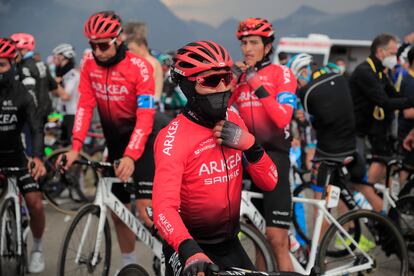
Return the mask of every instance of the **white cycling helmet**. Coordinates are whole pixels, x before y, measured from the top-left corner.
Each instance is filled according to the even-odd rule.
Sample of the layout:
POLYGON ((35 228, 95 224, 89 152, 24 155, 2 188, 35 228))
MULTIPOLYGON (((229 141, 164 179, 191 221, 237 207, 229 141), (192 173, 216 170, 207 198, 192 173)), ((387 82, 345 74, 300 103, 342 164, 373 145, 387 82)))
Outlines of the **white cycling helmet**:
POLYGON ((60 54, 64 56, 66 58, 71 59, 75 57, 76 55, 73 46, 67 43, 64 43, 60 44, 56 47, 52 51, 54 55, 58 55, 60 54))
POLYGON ((298 76, 300 70, 305 67, 311 64, 313 60, 312 56, 308 54, 304 53, 301 53, 294 56, 290 59, 286 65, 288 67, 291 69, 295 76, 298 76))

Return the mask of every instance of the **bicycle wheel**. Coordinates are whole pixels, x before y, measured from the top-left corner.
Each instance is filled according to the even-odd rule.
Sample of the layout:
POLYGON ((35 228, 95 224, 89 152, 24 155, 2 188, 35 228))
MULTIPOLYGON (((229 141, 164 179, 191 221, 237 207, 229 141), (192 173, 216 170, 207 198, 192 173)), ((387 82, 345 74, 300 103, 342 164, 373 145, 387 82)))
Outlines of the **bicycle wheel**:
POLYGON ((94 265, 91 263, 93 258, 97 235, 100 212, 100 207, 93 205, 86 205, 78 213, 69 227, 65 236, 60 253, 60 256, 58 264, 58 276, 71 275, 100 275, 105 276, 109 274, 111 255, 111 238, 108 220, 106 218, 104 229, 104 236, 101 241, 100 250, 98 254, 98 262, 94 265), (85 232, 86 235, 80 251, 78 263, 76 262, 77 254, 79 250, 82 236, 85 232))
POLYGON ((410 268, 411 271, 414 271, 414 196, 409 194, 402 197, 396 202, 396 208, 392 208, 389 212, 389 216, 395 223, 395 224, 402 234, 407 245, 410 268))
MULTIPOLYGON (((59 155, 68 151, 68 149, 61 149, 55 151, 45 159, 45 164, 48 174, 42 179, 41 184, 42 190, 46 198, 52 207, 65 214, 74 215, 84 205, 88 203, 92 203, 95 197, 98 178, 97 172, 86 165, 74 164, 64 175, 58 174, 58 179, 54 178, 55 174, 55 163, 59 155)), ((88 160, 90 157, 83 153, 80 153, 80 159, 88 160)))
POLYGON ((1 275, 25 275, 25 261, 23 241, 22 236, 22 232, 18 233, 17 229, 17 225, 15 207, 13 199, 10 198, 5 200, 2 206, 0 213, 0 247, 2 251, 0 253, 0 267, 1 275), (18 236, 19 234, 22 241, 22 254, 19 255, 18 250, 18 236))
MULTIPOLYGON (((316 216, 316 210, 309 204, 305 209, 305 204, 297 202, 293 202, 293 211, 292 220, 297 234, 299 235, 298 240, 302 245, 306 245, 310 246, 313 233, 313 229, 314 223, 316 216)), ((293 196, 301 198, 308 198, 313 199, 315 194, 314 190, 310 187, 310 183, 303 183, 294 189, 293 196)))
POLYGON ((257 268, 260 270, 271 272, 272 271, 276 271, 276 264, 271 247, 270 246, 263 235, 259 231, 253 227, 241 221, 240 226, 240 231, 238 237, 243 247, 253 264, 256 264, 257 268))
POLYGON ((149 276, 148 272, 141 266, 137 264, 129 264, 121 269, 118 273, 117 276, 149 276))
MULTIPOLYGON (((352 236, 352 231, 358 223, 361 230, 361 237, 358 243, 358 248, 354 246, 350 246, 351 242, 336 226, 332 224, 327 231, 321 242, 319 251, 317 257, 317 261, 322 273, 329 275, 330 271, 343 266, 349 268, 368 263, 368 259, 364 255, 362 251, 373 259, 373 263, 369 269, 352 273, 348 273, 345 275, 362 275, 363 272, 378 275, 408 275, 408 258, 404 240, 398 230, 389 219, 379 214, 372 211, 362 210, 358 210, 349 212, 342 216, 336 221, 352 236), (328 256, 327 251, 344 250, 345 248, 349 254, 336 258, 328 256)), ((342 275, 339 271, 336 275, 342 275)))

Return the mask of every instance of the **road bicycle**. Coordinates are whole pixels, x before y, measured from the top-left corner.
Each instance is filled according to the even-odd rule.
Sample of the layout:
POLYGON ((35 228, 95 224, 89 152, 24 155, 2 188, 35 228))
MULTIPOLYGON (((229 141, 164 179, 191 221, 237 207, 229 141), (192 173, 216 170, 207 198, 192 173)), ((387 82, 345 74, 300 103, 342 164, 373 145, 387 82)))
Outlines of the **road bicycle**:
MULTIPOLYGON (((305 204, 308 209, 316 208, 316 219, 314 223, 310 245, 307 264, 304 268, 294 254, 289 253, 296 272, 308 275, 316 264, 320 268, 323 275, 341 275, 366 273, 375 271, 379 275, 408 275, 408 261, 407 250, 403 238, 393 223, 387 218, 375 212, 366 210, 356 210, 346 213, 337 219, 327 210, 338 205, 340 192, 339 188, 331 185, 327 189, 332 173, 342 165, 344 160, 327 160, 321 160, 329 169, 326 178, 324 196, 320 199, 293 197, 293 202, 305 204), (323 220, 329 222, 329 228, 321 238, 323 220), (371 242, 369 246, 364 245, 362 241, 371 242)), ((262 242, 262 246, 256 246, 246 250, 254 262, 257 256, 264 256, 266 270, 269 265, 266 260, 272 258, 272 250, 263 250, 270 247, 265 245, 265 221, 252 202, 252 198, 261 198, 262 194, 246 191, 242 191, 241 217, 253 226, 249 239, 262 242)))
MULTIPOLYGON (((154 269, 157 274, 163 274, 164 258, 162 252, 162 243, 157 237, 152 235, 151 231, 111 192, 112 185, 122 185, 117 177, 106 177, 99 176, 96 192, 96 196, 94 202, 86 205, 80 209, 70 225, 65 235, 60 252, 60 256, 58 264, 58 276, 78 274, 108 275, 110 267, 112 240, 107 216, 107 212, 110 210, 126 224, 141 242, 151 249, 154 255, 154 269)), ((74 162, 76 163, 91 167, 95 170, 112 170, 113 164, 106 162, 99 162, 88 160, 79 160, 74 162)))
MULTIPOLYGON (((372 185, 368 183, 362 183, 360 184, 372 186, 382 197, 383 203, 381 214, 390 218, 398 228, 407 244, 408 254, 410 261, 410 268, 414 270, 414 195, 405 192, 401 193, 399 189, 399 184, 391 177, 402 168, 397 159, 391 159, 382 161, 387 164, 387 170, 386 179, 388 179, 389 187, 383 184, 377 183, 372 185)), ((304 208, 301 203, 293 203, 293 222, 297 233, 302 244, 309 246, 311 242, 313 222, 315 215, 315 210, 312 208, 304 208)), ((360 199, 356 199, 348 187, 347 182, 347 171, 345 166, 340 166, 337 171, 339 172, 339 180, 335 183, 340 189, 340 198, 348 210, 365 209, 373 209, 361 194, 360 199)), ((294 197, 302 197, 313 198, 315 193, 310 182, 304 182, 296 187, 293 193, 294 197)), ((300 170, 294 169, 298 177, 303 180, 300 170)))
POLYGON ((27 238, 30 231, 30 219, 29 212, 22 194, 17 184, 17 179, 20 174, 28 173, 28 168, 10 167, 7 168, 0 168, 0 174, 7 176, 7 190, 0 211, 0 275, 25 275, 27 268, 27 238))

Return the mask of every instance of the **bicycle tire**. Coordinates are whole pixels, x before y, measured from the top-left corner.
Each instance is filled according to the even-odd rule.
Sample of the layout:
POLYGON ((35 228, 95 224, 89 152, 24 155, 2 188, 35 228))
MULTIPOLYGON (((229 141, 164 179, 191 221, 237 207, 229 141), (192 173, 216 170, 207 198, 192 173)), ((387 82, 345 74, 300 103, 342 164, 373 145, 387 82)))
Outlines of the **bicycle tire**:
MULTIPOLYGON (((96 270, 97 266, 93 266, 89 263, 92 259, 97 229, 92 229, 96 231, 89 231, 93 234, 90 239, 86 238, 85 240, 93 243, 87 253, 82 253, 81 260, 83 263, 79 264, 75 264, 74 257, 75 259, 78 248, 79 242, 73 248, 69 248, 72 237, 79 238, 80 241, 82 230, 78 235, 74 234, 76 229, 83 226, 80 224, 82 219, 91 215, 91 218, 97 218, 97 225, 98 223, 100 214, 100 210, 99 206, 88 204, 81 209, 75 217, 64 236, 64 240, 60 252, 58 263, 58 270, 57 275, 64 276, 73 275, 73 271, 66 272, 66 259, 68 259, 69 252, 72 252, 75 256, 67 262, 77 265, 79 270, 85 270, 90 273, 96 270)), ((111 258, 111 235, 108 221, 106 218, 104 228, 104 236, 102 240, 101 248, 105 246, 103 253, 105 256, 98 258, 98 266, 101 262, 103 265, 102 273, 99 275, 107 276, 109 273, 111 258)), ((84 244, 83 248, 85 248, 84 244)))
POLYGON ((398 199, 396 203, 396 208, 390 209, 388 216, 394 221, 403 236, 405 241, 406 241, 410 266, 410 270, 414 272, 414 195, 408 194, 398 199))
POLYGON ((244 222, 240 222, 240 231, 238 235, 240 241, 244 249, 254 265, 256 263, 256 259, 257 249, 259 249, 265 263, 265 271, 271 272, 272 271, 276 271, 277 267, 276 262, 274 258, 273 252, 269 244, 261 232, 260 232, 252 226, 247 224, 244 222))
MULTIPOLYGON (((375 272, 375 275, 395 275, 408 276, 408 261, 407 250, 402 236, 394 225, 391 220, 375 212, 366 210, 355 210, 347 213, 337 219, 338 223, 346 229, 352 227, 357 221, 360 225, 363 235, 366 235, 366 245, 360 244, 360 248, 374 259, 374 267, 366 271, 369 273, 375 272), (373 252, 377 250, 384 255, 382 258, 374 257, 373 252), (378 270, 382 268, 388 269, 387 272, 380 274, 378 270), (389 271, 392 267, 394 270, 392 273, 389 271)), ((322 274, 327 272, 328 263, 332 262, 334 268, 345 264, 338 264, 338 258, 334 258, 327 256, 328 247, 333 244, 333 248, 338 247, 338 239, 335 238, 337 227, 333 224, 330 225, 320 244, 319 251, 316 259, 322 274)), ((353 247, 352 252, 356 254, 356 258, 345 256, 351 261, 346 264, 352 266, 363 263, 366 259, 361 252, 353 247)), ((345 241, 346 245, 341 243, 340 245, 346 247, 351 241, 345 241)), ((360 276, 361 271, 355 273, 360 276)))
MULTIPOLYGON (((42 191, 50 206, 61 213, 69 215, 75 215, 80 208, 86 204, 93 202, 96 191, 96 187, 98 179, 98 173, 91 168, 79 166, 78 168, 73 166, 69 172, 59 178, 59 182, 56 182, 53 178, 55 171, 54 163, 57 157, 61 154, 67 152, 70 148, 62 148, 55 151, 45 158, 44 162, 48 172, 46 176, 42 179, 41 184, 42 191), (92 187, 86 196, 82 190, 79 183, 79 179, 80 171, 82 171, 82 175, 85 175, 90 172, 91 174, 83 177, 91 180, 83 186, 92 186, 92 187), (66 189, 68 194, 64 197, 60 197, 62 192, 66 189)), ((91 157, 80 151, 80 158, 87 160, 91 160, 91 157)))
POLYGON ((22 241, 22 255, 18 256, 18 242, 17 240, 18 236, 16 216, 14 200, 11 198, 9 198, 4 201, 0 211, 0 244, 4 242, 3 248, 7 248, 5 252, 0 252, 0 275, 24 275, 26 271, 24 243, 22 234, 20 231, 20 237, 22 241), (15 259, 15 264, 8 267, 7 263, 10 263, 11 259, 15 259), (5 228, 5 233, 3 233, 3 228, 5 228))
POLYGON ((129 264, 121 269, 118 273, 117 276, 149 276, 149 273, 141 266, 137 264, 129 264))
MULTIPOLYGON (((296 233, 297 233, 305 244, 310 247, 311 245, 311 232, 309 236, 306 232, 310 232, 308 231, 313 229, 312 228, 311 226, 309 229, 304 229, 303 221, 301 220, 305 219, 304 223, 306 224, 310 221, 314 221, 313 216, 312 214, 308 215, 304 213, 302 214, 301 215, 299 210, 302 203, 299 203, 293 202, 292 209, 292 221, 295 228, 296 233)), ((294 189, 293 193, 293 197, 301 197, 301 193, 307 189, 308 189, 313 192, 313 190, 310 185, 310 183, 302 183, 294 189)), ((310 210, 312 209, 301 208, 305 213, 305 210, 310 210)))

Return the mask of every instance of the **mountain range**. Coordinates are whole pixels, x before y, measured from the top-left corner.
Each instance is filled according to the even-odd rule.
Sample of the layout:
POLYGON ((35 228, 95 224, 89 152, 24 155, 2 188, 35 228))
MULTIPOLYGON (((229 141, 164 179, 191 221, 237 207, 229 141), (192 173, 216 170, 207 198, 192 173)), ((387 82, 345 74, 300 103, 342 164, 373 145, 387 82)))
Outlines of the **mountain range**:
MULTIPOLYGON (((240 57, 239 43, 235 37, 235 33, 239 20, 231 17, 216 27, 194 20, 186 21, 179 18, 159 0, 57 0, 0 0, 0 36, 8 36, 15 32, 27 32, 35 35, 37 42, 37 50, 44 56, 49 55, 54 46, 64 41, 73 44, 79 53, 88 46, 83 34, 83 25, 88 16, 94 12, 101 10, 114 10, 121 15, 124 21, 140 21, 147 22, 149 29, 148 39, 150 46, 161 51, 174 50, 189 42, 200 39, 211 39, 223 44, 236 59, 240 57)), ((310 33, 318 33, 325 34, 333 38, 370 40, 381 32, 389 32, 401 37, 414 31, 414 0, 403 0, 385 5, 375 5, 357 12, 329 14, 309 6, 303 6, 286 17, 272 22, 276 32, 276 37, 287 36, 305 37, 310 33)))

